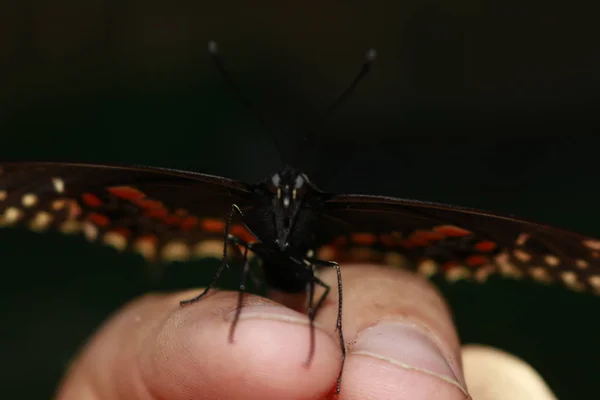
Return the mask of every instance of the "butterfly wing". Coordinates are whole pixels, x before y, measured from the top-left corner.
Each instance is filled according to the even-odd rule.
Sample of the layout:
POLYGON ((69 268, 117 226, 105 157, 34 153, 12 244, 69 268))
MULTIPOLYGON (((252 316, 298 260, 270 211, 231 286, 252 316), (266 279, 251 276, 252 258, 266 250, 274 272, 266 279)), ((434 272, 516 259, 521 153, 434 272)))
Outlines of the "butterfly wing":
MULTIPOLYGON (((233 203, 243 208, 247 206, 250 193, 248 185, 228 179, 196 173, 148 167, 128 167, 116 165, 67 164, 61 163, 5 163, 0 166, 0 226, 24 226, 36 231, 54 229, 64 233, 82 233, 91 241, 110 245, 119 250, 132 250, 141 254, 149 261, 173 261, 221 254, 223 249, 224 222, 233 203)), ((251 241, 251 235, 239 224, 233 224, 231 232, 251 241)))
MULTIPOLYGON (((244 209, 252 206, 251 185, 215 176, 158 168, 105 165, 38 163, 7 163, 0 166, 0 226, 26 226, 35 231, 55 229, 65 233, 83 233, 91 241, 110 245, 119 250, 134 250, 150 261, 175 261, 210 255, 219 256, 222 251, 224 221, 233 203, 244 209)), ((470 209, 453 207, 440 204, 373 196, 341 195, 331 197, 327 202, 321 230, 318 234, 317 243, 321 243, 320 257, 340 262, 359 259, 407 265, 406 261, 424 275, 442 275, 450 281, 469 277, 481 282, 494 273, 515 278, 529 277, 542 282, 560 281, 572 289, 600 291, 600 240, 530 222, 470 209)), ((231 227, 231 233, 247 241, 255 238, 238 222, 231 227)))
POLYGON ((376 261, 413 267, 426 276, 443 275, 447 280, 470 279, 484 282, 491 273, 513 278, 529 278, 546 283, 559 282, 574 290, 588 290, 600 293, 600 240, 532 222, 476 210, 433 203, 374 196, 350 195, 332 196, 326 204, 326 212, 318 242, 324 244, 319 251, 321 257, 338 261, 355 260, 376 261))

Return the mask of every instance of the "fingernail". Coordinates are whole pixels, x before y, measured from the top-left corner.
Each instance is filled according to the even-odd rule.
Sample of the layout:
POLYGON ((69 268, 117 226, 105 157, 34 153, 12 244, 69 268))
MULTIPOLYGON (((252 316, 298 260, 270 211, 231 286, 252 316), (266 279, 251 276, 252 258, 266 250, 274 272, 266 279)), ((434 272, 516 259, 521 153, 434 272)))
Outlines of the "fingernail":
MULTIPOLYGON (((309 323, 307 316, 285 307, 268 304, 256 305, 242 306, 239 318, 241 320, 245 320, 258 319, 279 321, 293 323, 303 325, 308 325, 309 323)), ((232 310, 228 316, 228 320, 233 320, 237 310, 232 310)), ((319 326, 316 323, 315 326, 319 326)))
POLYGON ((455 386, 467 396, 466 386, 457 365, 454 369, 454 363, 445 355, 436 342, 425 330, 409 323, 395 323, 385 322, 366 329, 359 334, 355 343, 350 350, 349 354, 367 356, 388 362, 398 367, 431 375, 455 386))

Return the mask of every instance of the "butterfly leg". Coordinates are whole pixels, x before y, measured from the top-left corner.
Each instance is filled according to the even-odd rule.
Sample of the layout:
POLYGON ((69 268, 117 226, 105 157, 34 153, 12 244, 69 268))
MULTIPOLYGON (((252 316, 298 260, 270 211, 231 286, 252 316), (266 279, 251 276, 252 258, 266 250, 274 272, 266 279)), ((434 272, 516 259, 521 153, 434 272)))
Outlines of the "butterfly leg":
POLYGON ((331 286, 322 281, 317 277, 314 277, 314 282, 319 285, 323 287, 325 291, 321 297, 320 297, 318 302, 314 309, 314 313, 316 318, 316 315, 320 309, 331 290, 331 286))
POLYGON ((308 305, 308 314, 310 322, 310 328, 311 334, 310 341, 309 354, 305 364, 307 367, 310 364, 314 355, 315 348, 315 344, 314 321, 319 310, 324 302, 330 291, 331 287, 322 281, 318 278, 313 276, 313 278, 307 285, 307 291, 309 304, 308 305), (325 290, 324 294, 318 299, 316 306, 314 304, 314 290, 315 284, 322 286, 325 290))
POLYGON ((310 323, 310 332, 309 353, 307 358, 305 362, 305 366, 308 367, 312 361, 314 355, 315 349, 315 333, 314 322, 316 314, 316 308, 314 308, 314 298, 315 280, 313 279, 307 283, 308 307, 308 315, 310 323))
POLYGON ((301 260, 290 257, 290 260, 305 268, 306 268, 306 275, 303 274, 302 278, 306 280, 306 292, 308 299, 308 307, 307 311, 309 319, 310 336, 308 356, 304 364, 306 368, 310 365, 314 356, 315 348, 315 332, 314 321, 317 313, 323 302, 330 290, 330 287, 314 275, 314 269, 315 265, 309 259, 301 260), (317 303, 316 308, 314 304, 315 284, 325 287, 325 294, 321 296, 317 303))
POLYGON ((250 247, 250 244, 243 243, 244 248, 243 259, 244 263, 241 280, 238 293, 237 306, 235 312, 234 318, 231 325, 229 335, 229 342, 233 344, 233 339, 235 330, 241 313, 243 298, 246 288, 246 281, 250 271, 250 263, 248 260, 248 251, 250 247))
MULTIPOLYGON (((238 244, 240 246, 233 246, 233 248, 236 253, 236 255, 243 259, 245 254, 238 248, 241 247, 248 248, 248 250, 252 250, 252 243, 247 243, 238 238, 234 237, 230 237, 230 239, 234 244, 238 244)), ((263 290, 265 286, 264 283, 264 279, 259 278, 253 270, 250 267, 248 270, 248 276, 252 281, 252 282, 258 291, 263 290)))
POLYGON ((235 213, 243 217, 243 214, 239 207, 235 204, 233 204, 226 222, 225 229, 225 233, 223 253, 221 263, 212 281, 202 293, 197 296, 190 299, 184 300, 180 302, 180 305, 183 306, 197 301, 204 297, 209 291, 215 287, 220 275, 225 267, 229 267, 227 260, 227 248, 232 240, 232 238, 229 233, 231 222, 235 213))
MULTIPOLYGON (((327 267, 332 267, 336 270, 338 291, 338 307, 336 327, 338 334, 340 344, 341 356, 341 370, 337 382, 336 393, 339 393, 341 388, 341 381, 343 369, 346 357, 346 350, 345 341, 343 336, 342 323, 342 280, 340 267, 336 262, 313 259, 307 259, 307 261, 316 266, 327 267)), ((314 311, 315 316, 322 305, 330 290, 330 286, 323 282, 317 277, 313 277, 313 285, 315 283, 325 288, 325 292, 318 301, 314 311)), ((312 319, 311 322, 311 329, 315 329, 312 326, 312 319)))

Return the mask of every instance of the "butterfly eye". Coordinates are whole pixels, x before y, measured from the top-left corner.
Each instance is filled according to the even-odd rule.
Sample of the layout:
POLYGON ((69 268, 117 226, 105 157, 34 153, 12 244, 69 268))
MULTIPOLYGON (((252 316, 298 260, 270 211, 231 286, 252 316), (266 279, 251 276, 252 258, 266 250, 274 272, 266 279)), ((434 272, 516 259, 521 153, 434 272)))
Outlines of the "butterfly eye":
POLYGON ((274 174, 271 179, 271 182, 274 187, 278 187, 280 186, 281 178, 279 174, 277 173, 278 174, 274 174))

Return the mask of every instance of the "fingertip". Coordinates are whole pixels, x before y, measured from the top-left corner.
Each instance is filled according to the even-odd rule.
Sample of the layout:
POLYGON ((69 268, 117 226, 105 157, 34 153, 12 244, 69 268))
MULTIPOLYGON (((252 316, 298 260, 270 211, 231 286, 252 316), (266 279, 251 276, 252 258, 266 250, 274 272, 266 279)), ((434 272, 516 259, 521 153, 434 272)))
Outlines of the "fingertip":
POLYGON ((349 351, 345 390, 348 399, 359 399, 367 397, 378 398, 419 399, 425 398, 448 399, 464 399, 468 397, 466 388, 456 367, 427 331, 413 324, 394 322, 383 322, 361 332, 349 351))
POLYGON ((478 345, 463 346, 462 351, 465 375, 470 391, 474 398, 485 400, 556 400, 556 396, 552 392, 548 385, 536 370, 524 361, 511 354, 488 346, 478 345))
POLYGON ((173 400, 196 398, 258 399, 273 398, 319 399, 333 387, 340 367, 340 353, 336 340, 318 327, 315 331, 315 349, 314 356, 308 368, 304 365, 309 353, 310 333, 307 317, 268 300, 254 296, 247 296, 235 331, 234 342, 230 344, 228 337, 237 298, 237 293, 216 292, 200 301, 181 308, 178 301, 190 297, 188 293, 182 294, 145 296, 134 301, 120 310, 95 334, 74 362, 57 392, 57 399, 66 400, 86 398, 102 399, 161 398, 173 400))
MULTIPOLYGON (((448 399, 463 399, 468 397, 461 367, 459 340, 447 305, 437 289, 425 280, 405 270, 366 264, 362 265, 342 265, 344 291, 344 333, 349 343, 348 356, 342 379, 342 399, 381 398, 410 399, 425 398, 448 399)), ((319 321, 335 321, 337 313, 336 301, 327 301, 318 317, 319 321)), ((336 276, 332 271, 325 271, 321 277, 329 284, 335 282, 336 276)), ((331 295, 335 299, 336 293, 331 295)))
POLYGON ((304 366, 309 353, 310 333, 307 317, 270 301, 253 296, 241 310, 240 320, 236 326, 233 344, 228 341, 236 299, 236 293, 217 293, 196 303, 174 311, 157 332, 152 342, 147 344, 139 362, 144 380, 157 398, 215 398, 242 399, 286 398, 303 399, 315 398, 327 392, 335 382, 339 368, 339 350, 330 336, 320 329, 315 330, 315 352, 309 367, 304 366))

